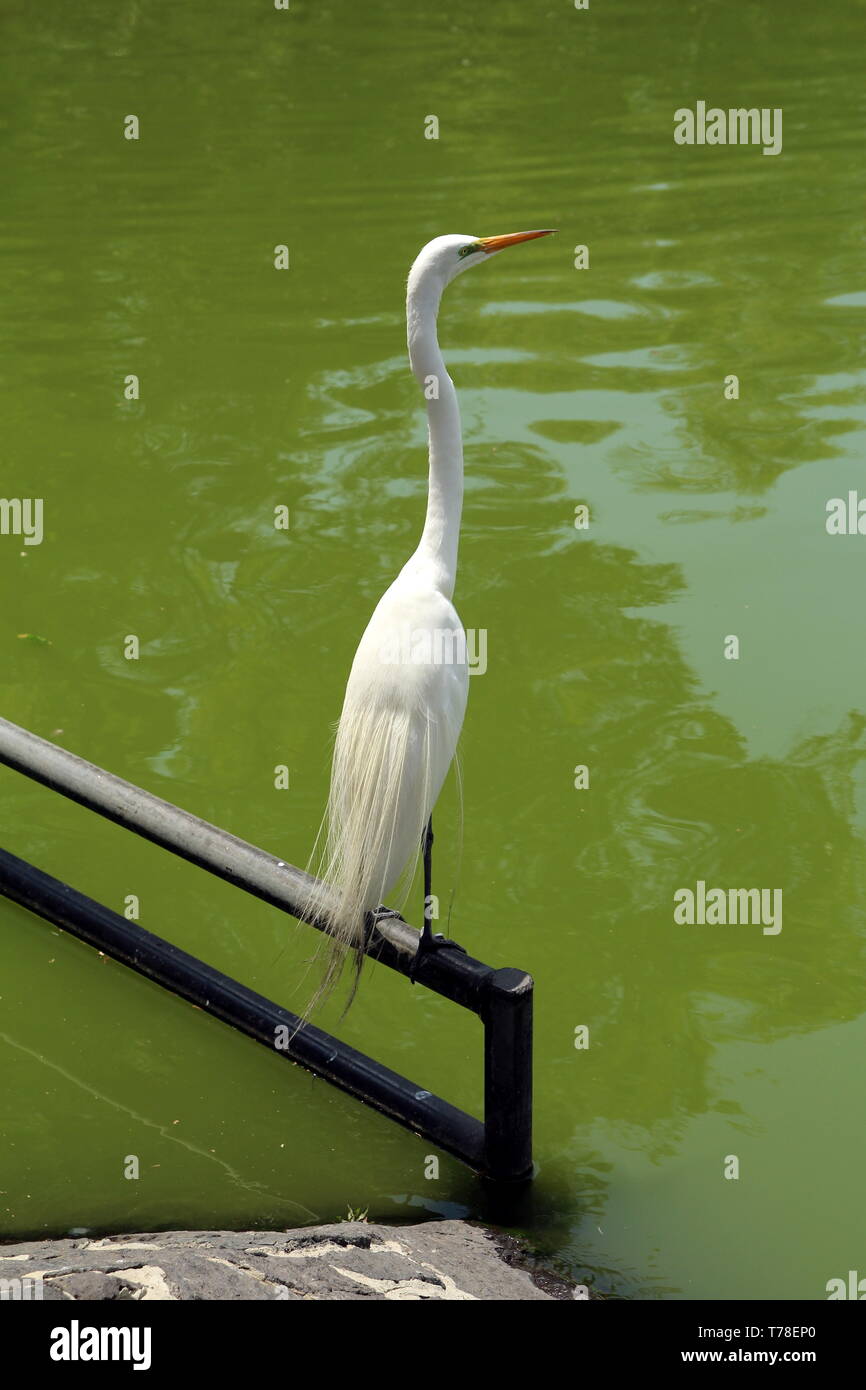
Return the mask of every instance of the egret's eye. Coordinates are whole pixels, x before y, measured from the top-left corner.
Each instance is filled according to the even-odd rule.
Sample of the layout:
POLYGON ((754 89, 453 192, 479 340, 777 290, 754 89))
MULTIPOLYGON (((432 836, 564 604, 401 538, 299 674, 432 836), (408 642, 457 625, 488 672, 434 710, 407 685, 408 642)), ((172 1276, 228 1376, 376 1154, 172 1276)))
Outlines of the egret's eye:
POLYGON ((477 242, 465 245, 458 250, 458 257, 463 258, 468 255, 481 249, 477 242))

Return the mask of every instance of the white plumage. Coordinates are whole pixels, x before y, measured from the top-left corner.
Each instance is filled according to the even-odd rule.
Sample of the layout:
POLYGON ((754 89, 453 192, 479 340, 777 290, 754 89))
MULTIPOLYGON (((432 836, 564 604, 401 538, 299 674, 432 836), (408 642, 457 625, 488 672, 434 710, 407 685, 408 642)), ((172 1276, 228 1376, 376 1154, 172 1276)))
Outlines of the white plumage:
MULTIPOLYGON (((456 275, 508 246, 548 233, 531 232, 482 239, 456 235, 439 237, 424 247, 410 270, 407 292, 407 334, 411 369, 425 392, 429 431, 428 509, 418 548, 380 600, 361 639, 350 672, 336 738, 327 811, 317 844, 322 853, 310 863, 330 891, 326 910, 314 893, 301 914, 317 913, 325 919, 330 939, 330 959, 311 1007, 334 986, 349 951, 355 951, 356 981, 363 961, 367 915, 381 905, 401 881, 406 891, 414 875, 426 826, 455 753, 466 709, 468 686, 465 634, 453 603, 463 492, 463 458, 458 399, 438 346, 436 323, 442 291, 456 275)), ((430 950, 437 944, 425 915, 424 946, 430 950)))

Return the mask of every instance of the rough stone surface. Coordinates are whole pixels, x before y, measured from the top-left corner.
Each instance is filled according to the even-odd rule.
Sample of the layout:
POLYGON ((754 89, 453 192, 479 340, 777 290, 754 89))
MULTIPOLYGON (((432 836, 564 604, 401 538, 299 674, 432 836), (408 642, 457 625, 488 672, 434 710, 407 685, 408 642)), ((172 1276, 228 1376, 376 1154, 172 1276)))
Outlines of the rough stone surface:
MULTIPOLYGON (((42 1274, 44 1298, 68 1300, 269 1300, 553 1300, 523 1271, 504 1262, 493 1240, 482 1230, 459 1221, 442 1221, 398 1228, 357 1221, 281 1232, 177 1232, 39 1241, 0 1246, 0 1281, 19 1280, 42 1274)), ((0 1284, 5 1297, 13 1296, 17 1285, 0 1284)))

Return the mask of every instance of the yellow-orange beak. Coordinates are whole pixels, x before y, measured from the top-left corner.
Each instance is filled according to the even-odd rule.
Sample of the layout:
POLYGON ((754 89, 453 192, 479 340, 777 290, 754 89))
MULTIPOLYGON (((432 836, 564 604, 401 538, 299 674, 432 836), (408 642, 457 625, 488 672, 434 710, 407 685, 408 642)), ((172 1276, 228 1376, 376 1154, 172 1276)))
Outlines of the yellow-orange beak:
POLYGON ((511 234, 480 238, 478 244, 489 254, 526 241, 555 233, 555 229, 527 231, 511 234))

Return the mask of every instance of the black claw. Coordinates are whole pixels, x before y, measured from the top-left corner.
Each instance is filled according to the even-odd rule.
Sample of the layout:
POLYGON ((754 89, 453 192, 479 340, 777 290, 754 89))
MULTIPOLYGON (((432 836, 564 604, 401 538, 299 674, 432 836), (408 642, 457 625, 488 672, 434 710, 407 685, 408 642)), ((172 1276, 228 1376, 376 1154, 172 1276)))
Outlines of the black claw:
POLYGON ((368 913, 364 927, 365 950, 369 948, 371 942, 374 929, 380 921, 387 919, 403 920, 399 911, 381 905, 376 909, 368 913))
POLYGON ((417 970, 423 958, 441 949, 448 948, 454 949, 466 954, 466 948, 455 941, 440 934, 435 934, 430 930, 429 923, 425 923, 425 927, 420 935, 419 942, 409 973, 410 980, 415 983, 417 970))

